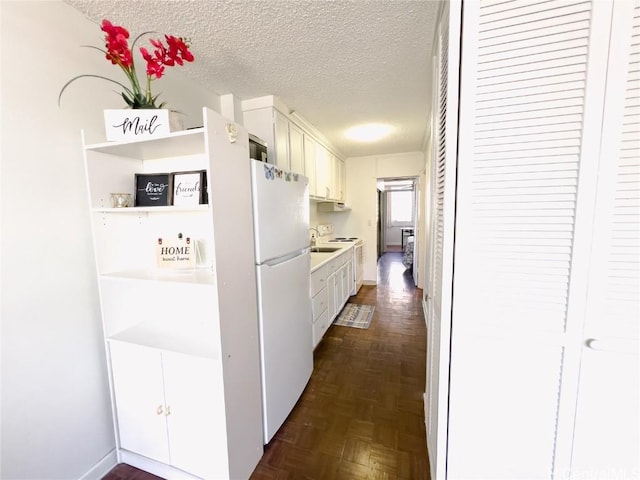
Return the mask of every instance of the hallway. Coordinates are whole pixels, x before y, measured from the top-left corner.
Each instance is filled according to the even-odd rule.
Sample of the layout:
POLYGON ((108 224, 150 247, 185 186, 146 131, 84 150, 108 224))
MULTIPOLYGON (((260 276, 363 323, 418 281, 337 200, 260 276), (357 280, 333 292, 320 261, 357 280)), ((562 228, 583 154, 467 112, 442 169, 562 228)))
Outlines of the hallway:
POLYGON ((429 479, 422 400, 425 379, 426 333, 421 303, 421 291, 413 286, 413 279, 403 266, 401 253, 387 253, 378 260, 378 286, 363 286, 358 295, 350 299, 351 303, 372 304, 376 306, 371 326, 367 330, 336 326, 330 327, 315 352, 315 365, 312 377, 300 400, 284 425, 265 449, 265 453, 251 480, 282 479, 413 479, 429 479))
MULTIPOLYGON (((425 380, 426 332, 421 303, 421 290, 415 288, 412 276, 402 266, 402 253, 386 253, 378 261, 378 286, 362 286, 357 296, 349 298, 351 303, 376 304, 375 312, 369 330, 335 326, 331 326, 314 352, 315 364, 312 376, 301 398, 285 423, 265 449, 264 455, 252 475, 250 480, 429 480, 422 398, 425 380)), ((102 480, 154 480, 159 478, 125 465, 120 465, 102 480)))

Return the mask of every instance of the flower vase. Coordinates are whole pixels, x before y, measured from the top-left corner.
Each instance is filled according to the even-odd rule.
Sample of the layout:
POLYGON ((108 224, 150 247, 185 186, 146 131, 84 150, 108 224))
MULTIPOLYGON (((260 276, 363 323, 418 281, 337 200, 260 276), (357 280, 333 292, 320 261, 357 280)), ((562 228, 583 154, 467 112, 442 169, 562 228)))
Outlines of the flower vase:
POLYGON ((166 109, 109 109, 104 111, 106 137, 108 141, 121 141, 152 138, 169 134, 171 130, 169 116, 170 112, 166 109))
POLYGON ((184 130, 184 114, 176 111, 170 110, 169 113, 169 119, 170 131, 173 132, 184 130))

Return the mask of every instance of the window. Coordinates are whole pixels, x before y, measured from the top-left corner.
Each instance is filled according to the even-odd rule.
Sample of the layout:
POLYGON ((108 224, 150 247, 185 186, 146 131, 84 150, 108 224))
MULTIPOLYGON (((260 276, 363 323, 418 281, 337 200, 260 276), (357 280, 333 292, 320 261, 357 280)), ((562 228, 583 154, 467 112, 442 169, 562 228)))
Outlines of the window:
POLYGON ((408 226, 413 224, 413 218, 414 214, 413 209, 414 203, 413 201, 414 191, 393 191, 387 192, 388 220, 388 226, 393 227, 408 226))

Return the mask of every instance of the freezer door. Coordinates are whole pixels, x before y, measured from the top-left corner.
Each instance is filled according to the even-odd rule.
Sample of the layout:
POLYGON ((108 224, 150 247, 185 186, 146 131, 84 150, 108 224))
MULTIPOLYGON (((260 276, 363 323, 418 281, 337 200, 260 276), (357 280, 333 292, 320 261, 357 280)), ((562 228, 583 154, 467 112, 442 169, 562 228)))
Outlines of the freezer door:
POLYGON ((256 262, 260 264, 268 260, 282 256, 309 246, 309 194, 307 177, 282 170, 273 165, 252 160, 252 185, 256 258, 256 262))
POLYGON ((309 292, 310 276, 310 255, 306 253, 276 265, 261 265, 257 267, 262 380, 262 390, 264 433, 264 444, 268 443, 287 417, 303 391, 311 375, 313 368, 312 323, 311 301, 309 292))

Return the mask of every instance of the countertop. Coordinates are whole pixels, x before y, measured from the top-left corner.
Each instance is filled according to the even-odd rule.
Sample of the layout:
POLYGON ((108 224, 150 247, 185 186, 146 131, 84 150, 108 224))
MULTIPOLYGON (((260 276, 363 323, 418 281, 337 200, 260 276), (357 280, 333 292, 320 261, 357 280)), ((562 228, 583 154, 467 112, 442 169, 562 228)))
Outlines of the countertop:
POLYGON ((336 245, 336 243, 332 243, 330 244, 318 244, 317 247, 325 247, 338 248, 338 250, 334 252, 310 252, 311 264, 311 274, 334 258, 349 250, 353 249, 353 243, 336 245))

